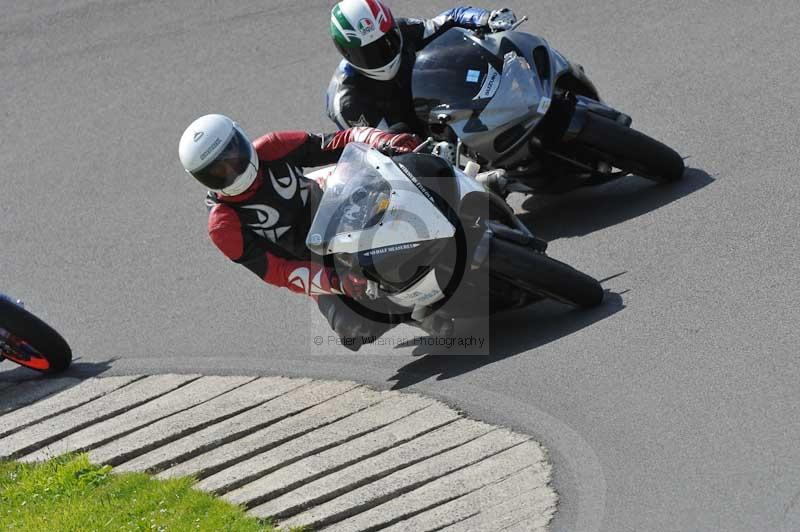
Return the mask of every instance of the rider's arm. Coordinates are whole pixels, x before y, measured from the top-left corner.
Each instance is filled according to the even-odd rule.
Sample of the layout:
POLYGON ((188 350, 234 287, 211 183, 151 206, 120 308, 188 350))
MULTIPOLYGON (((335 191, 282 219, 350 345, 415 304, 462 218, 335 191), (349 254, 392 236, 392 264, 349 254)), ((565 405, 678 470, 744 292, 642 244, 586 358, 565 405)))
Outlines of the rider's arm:
POLYGON ((453 27, 460 27, 468 29, 475 29, 487 26, 492 11, 484 9, 467 6, 463 6, 450 9, 431 19, 398 19, 398 23, 403 30, 404 37, 409 38, 416 48, 420 49, 441 34, 453 27))
POLYGON ((274 254, 262 247, 262 243, 247 232, 243 231, 238 217, 232 208, 223 204, 217 204, 212 209, 209 216, 208 231, 212 241, 229 259, 245 266, 266 282, 273 285, 286 288, 293 292, 306 294, 312 296, 322 294, 342 294, 341 280, 334 271, 312 261, 289 260, 274 254))
POLYGON ((362 142, 374 147, 379 147, 385 143, 390 143, 396 147, 406 147, 410 150, 416 146, 416 140, 412 136, 405 134, 392 134, 369 127, 356 127, 330 134, 317 135, 301 131, 281 132, 271 133, 258 139, 254 143, 260 157, 264 160, 272 160, 281 159, 289 164, 299 167, 312 167, 336 163, 347 143, 354 142, 362 142))

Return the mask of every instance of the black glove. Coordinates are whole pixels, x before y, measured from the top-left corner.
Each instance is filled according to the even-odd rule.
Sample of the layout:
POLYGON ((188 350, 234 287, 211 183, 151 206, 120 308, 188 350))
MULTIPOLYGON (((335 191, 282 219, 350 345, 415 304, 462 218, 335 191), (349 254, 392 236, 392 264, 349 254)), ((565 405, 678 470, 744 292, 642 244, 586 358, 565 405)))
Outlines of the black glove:
POLYGON ((373 343, 381 336, 394 327, 394 324, 381 323, 373 321, 359 314, 348 306, 338 296, 319 296, 318 303, 320 310, 327 320, 332 329, 342 341, 342 345, 352 351, 357 351, 365 344, 373 343))

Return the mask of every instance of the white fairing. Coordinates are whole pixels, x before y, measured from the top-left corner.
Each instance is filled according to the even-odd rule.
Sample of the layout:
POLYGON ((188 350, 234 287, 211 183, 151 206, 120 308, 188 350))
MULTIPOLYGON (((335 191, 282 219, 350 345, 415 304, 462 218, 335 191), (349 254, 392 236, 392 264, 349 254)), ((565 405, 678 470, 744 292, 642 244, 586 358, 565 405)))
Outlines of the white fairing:
POLYGON ((458 181, 459 187, 460 198, 464 198, 468 194, 472 192, 487 192, 487 189, 479 182, 459 168, 454 167, 454 171, 458 181))
POLYGON ((323 236, 331 222, 321 217, 321 211, 327 198, 323 197, 321 208, 318 212, 308 236, 307 243, 312 250, 319 254, 353 253, 391 246, 451 237, 455 234, 455 228, 414 182, 415 178, 408 177, 391 159, 365 144, 349 143, 337 168, 328 178, 328 189, 333 181, 335 186, 341 186, 341 182, 361 179, 363 172, 375 172, 392 187, 388 205, 380 223, 364 229, 338 233, 327 239, 323 236), (316 227, 324 228, 317 232, 316 227))
POLYGON ((321 168, 312 172, 304 173, 305 177, 311 180, 316 181, 323 190, 325 189, 327 179, 332 175, 336 167, 335 165, 325 167, 321 168))
MULTIPOLYGON (((467 194, 471 192, 486 192, 487 189, 472 176, 458 168, 454 166, 454 170, 459 184, 460 197, 462 198, 467 194)), ((317 182, 324 191, 325 185, 328 178, 333 174, 336 167, 334 164, 305 174, 306 177, 317 182)), ((469 162, 474 166, 476 173, 480 170, 480 166, 471 161, 469 162)))
MULTIPOLYGON (((424 186, 415 184, 415 178, 407 176, 391 159, 364 144, 351 143, 346 148, 337 167, 322 168, 306 176, 320 183, 326 191, 306 241, 309 248, 319 255, 362 252, 366 255, 375 255, 418 246, 424 241, 455 236, 455 228, 425 194, 424 186), (348 198, 369 187, 379 191, 377 198, 388 198, 388 204, 379 222, 360 230, 355 230, 369 224, 357 224, 350 228, 341 225, 336 218, 349 210, 348 198), (382 190, 379 184, 385 182, 389 185, 382 190)), ((404 292, 387 295, 388 299, 401 306, 415 309, 432 305, 445 297, 436 279, 436 272, 432 269, 428 274, 404 292)), ((461 198, 472 192, 486 192, 484 186, 459 169, 454 168, 461 198)), ((374 209, 375 201, 364 202, 363 209, 374 209)))
MULTIPOLYGON (((391 301, 399 305, 410 308, 418 308, 432 305, 445 297, 443 292, 436 279, 436 272, 432 269, 426 276, 407 290, 401 293, 393 294, 388 297, 391 301)), ((467 174, 459 169, 454 167, 455 172, 459 187, 460 198, 462 198, 471 192, 486 192, 485 187, 467 174)))

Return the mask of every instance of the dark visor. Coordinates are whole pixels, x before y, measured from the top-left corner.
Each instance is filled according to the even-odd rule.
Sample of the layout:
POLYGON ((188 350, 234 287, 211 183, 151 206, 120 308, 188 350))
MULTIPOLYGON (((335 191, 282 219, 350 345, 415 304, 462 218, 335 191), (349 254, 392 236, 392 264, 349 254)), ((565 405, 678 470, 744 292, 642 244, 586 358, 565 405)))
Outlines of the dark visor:
POLYGON ((342 47, 336 42, 337 47, 348 62, 357 67, 370 70, 380 68, 391 62, 400 53, 402 42, 402 38, 399 29, 395 28, 387 33, 378 40, 363 47, 355 48, 342 47))
POLYGON ((252 147, 249 141, 240 133, 238 129, 234 129, 234 135, 225 147, 211 163, 200 169, 190 172, 194 177, 209 189, 216 190, 222 190, 233 184, 237 177, 245 172, 251 159, 252 147))

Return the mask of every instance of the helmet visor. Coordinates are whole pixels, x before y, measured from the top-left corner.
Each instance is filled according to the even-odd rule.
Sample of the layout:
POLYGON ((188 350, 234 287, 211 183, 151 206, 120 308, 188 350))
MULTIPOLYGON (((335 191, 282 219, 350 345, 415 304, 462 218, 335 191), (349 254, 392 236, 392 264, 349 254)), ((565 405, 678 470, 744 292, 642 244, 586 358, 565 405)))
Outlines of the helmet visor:
POLYGON ((212 162, 200 169, 190 172, 194 177, 209 189, 216 190, 222 190, 232 185, 238 176, 246 171, 251 159, 253 148, 248 140, 238 129, 234 129, 234 133, 231 139, 225 147, 212 162))
POLYGON ((347 61, 356 67, 369 70, 380 68, 390 63, 400 53, 402 45, 402 37, 399 29, 395 27, 379 39, 363 47, 354 48, 342 47, 335 41, 338 48, 347 61))

